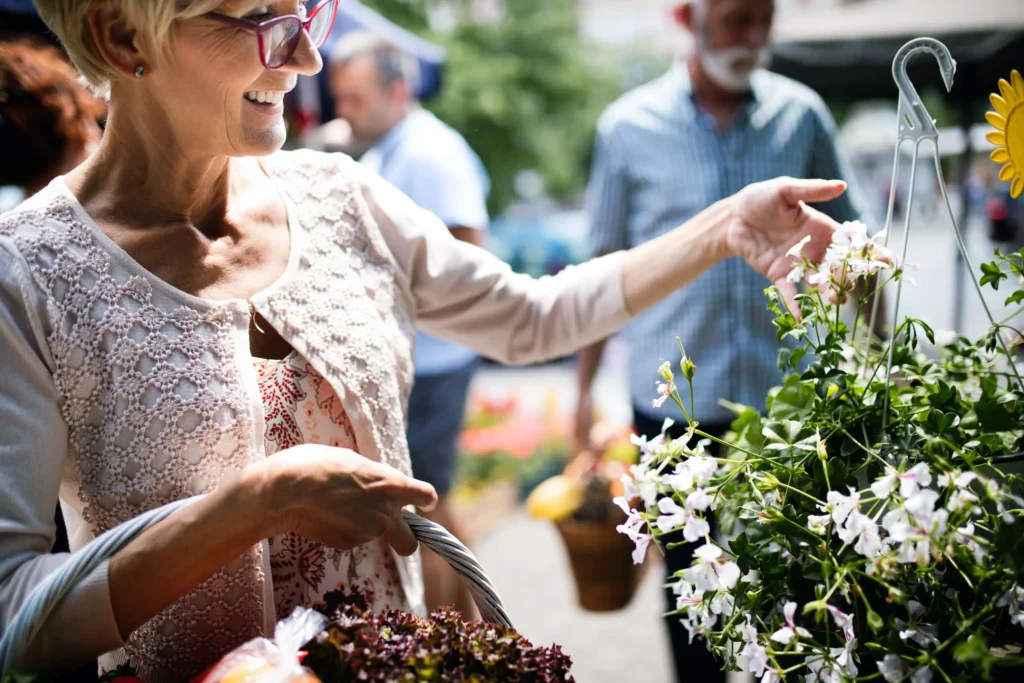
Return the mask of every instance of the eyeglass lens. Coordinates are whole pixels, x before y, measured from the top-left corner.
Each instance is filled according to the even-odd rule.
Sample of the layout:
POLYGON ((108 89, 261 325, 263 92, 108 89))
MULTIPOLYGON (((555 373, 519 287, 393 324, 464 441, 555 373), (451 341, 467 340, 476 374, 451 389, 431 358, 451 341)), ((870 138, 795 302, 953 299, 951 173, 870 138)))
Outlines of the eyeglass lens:
MULTIPOLYGON (((301 37, 302 23, 297 19, 278 22, 265 29, 263 34, 264 60, 269 68, 278 68, 284 65, 293 55, 301 37)), ((317 47, 323 44, 331 27, 334 11, 333 4, 322 7, 315 15, 310 22, 309 31, 311 43, 317 47)), ((318 3, 310 2, 309 4, 314 6, 318 3)))

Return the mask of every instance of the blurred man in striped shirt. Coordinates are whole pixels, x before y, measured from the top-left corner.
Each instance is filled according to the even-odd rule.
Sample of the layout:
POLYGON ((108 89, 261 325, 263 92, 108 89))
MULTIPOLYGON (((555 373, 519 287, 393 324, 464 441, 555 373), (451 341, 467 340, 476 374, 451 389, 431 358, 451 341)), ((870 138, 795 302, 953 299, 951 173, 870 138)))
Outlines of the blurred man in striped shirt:
MULTIPOLYGON (((629 248, 667 232, 716 202, 752 183, 780 176, 851 179, 848 169, 836 151, 834 123, 822 99, 806 86, 765 70, 774 11, 774 0, 691 0, 674 8, 674 19, 694 36, 695 50, 662 77, 629 93, 608 108, 599 123, 589 196, 592 250, 597 254, 629 248)), ((771 283, 735 257, 712 268, 684 289, 636 317, 624 333, 630 354, 630 389, 637 431, 650 437, 659 433, 665 417, 676 419, 678 429, 686 425, 682 412, 670 402, 657 411, 652 407, 659 365, 665 360, 679 361, 678 337, 697 367, 692 414, 710 434, 723 434, 734 416, 718 402, 726 399, 763 409, 766 393, 782 379, 777 363, 779 345, 763 291, 771 283)), ((667 618, 678 679, 710 683, 726 680, 703 641, 693 641, 676 616, 667 618)), ((584 350, 580 358, 577 439, 582 450, 588 448, 592 415, 591 388, 604 346, 603 342, 584 350)), ((817 207, 839 222, 860 219, 862 209, 852 189, 834 201, 817 207)), ((667 552, 668 574, 692 564, 692 546, 667 552)), ((675 596, 667 592, 668 612, 676 609, 675 596)))

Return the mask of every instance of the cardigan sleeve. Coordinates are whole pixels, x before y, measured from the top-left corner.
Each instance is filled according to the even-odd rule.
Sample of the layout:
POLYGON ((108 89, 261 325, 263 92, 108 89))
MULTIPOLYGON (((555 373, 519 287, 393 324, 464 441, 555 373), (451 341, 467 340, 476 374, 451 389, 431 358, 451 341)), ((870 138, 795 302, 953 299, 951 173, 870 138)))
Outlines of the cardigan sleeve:
POLYGON ((625 303, 622 278, 624 252, 617 252, 564 270, 558 274, 537 279, 513 272, 507 264, 485 250, 455 239, 437 217, 414 204, 408 197, 372 172, 348 161, 373 218, 412 293, 418 329, 466 346, 480 354, 508 364, 526 364, 563 356, 610 335, 630 320, 625 303))
MULTIPOLYGON (((69 554, 49 554, 55 539, 54 513, 67 449, 67 428, 61 414, 58 395, 49 365, 43 321, 45 312, 21 256, 10 241, 0 236, 0 461, 0 633, 4 633, 33 589, 68 560, 69 554)), ((19 668, 23 670, 54 669, 78 664, 123 646, 111 607, 107 576, 108 563, 103 563, 80 583, 56 607, 43 624, 19 668)))

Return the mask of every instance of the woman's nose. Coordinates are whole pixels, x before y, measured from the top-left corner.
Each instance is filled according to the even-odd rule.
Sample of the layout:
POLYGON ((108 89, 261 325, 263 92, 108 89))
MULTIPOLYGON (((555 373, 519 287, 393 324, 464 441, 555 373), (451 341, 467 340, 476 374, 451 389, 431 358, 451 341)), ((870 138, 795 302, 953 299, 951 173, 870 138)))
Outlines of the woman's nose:
POLYGON ((292 57, 281 67, 302 75, 313 76, 322 70, 323 62, 320 53, 314 45, 308 32, 302 29, 299 43, 292 57))

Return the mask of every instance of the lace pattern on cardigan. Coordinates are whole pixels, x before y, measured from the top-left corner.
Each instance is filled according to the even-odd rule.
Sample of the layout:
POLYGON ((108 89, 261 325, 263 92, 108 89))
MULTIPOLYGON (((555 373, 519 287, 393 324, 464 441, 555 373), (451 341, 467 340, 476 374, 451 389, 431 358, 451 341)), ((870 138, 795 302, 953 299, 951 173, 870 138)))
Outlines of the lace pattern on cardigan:
MULTIPOLYGON (((85 520, 96 535, 151 508, 212 490, 223 476, 262 457, 262 423, 256 423, 249 407, 254 399, 240 375, 236 335, 247 333, 249 315, 220 304, 194 308, 142 275, 141 269, 107 246, 61 194, 53 191, 47 200, 7 214, 0 222, 0 234, 11 238, 28 265, 39 294, 45 301, 49 325, 48 344, 55 382, 69 430, 68 456, 78 477, 85 520)), ((297 214, 290 223, 303 234, 300 270, 267 297, 266 312, 293 347, 317 365, 340 395, 348 388, 352 417, 367 429, 381 460, 407 473, 411 470, 404 434, 405 407, 412 380, 412 346, 415 332, 386 247, 365 205, 344 176, 341 157, 304 153, 272 156, 270 165, 297 214)), ((131 635, 123 653, 114 653, 113 661, 130 660, 144 680, 189 679, 230 649, 262 634, 265 610, 274 608, 263 604, 264 559, 257 545, 131 635)), ((413 560, 406 567, 418 581, 418 564, 413 560)))

